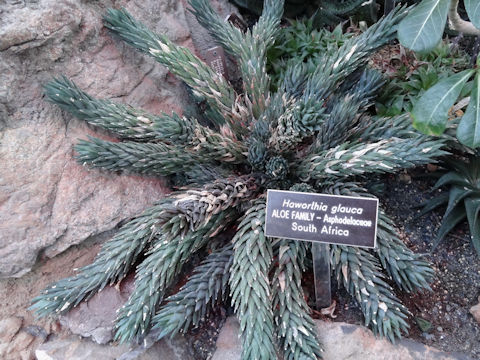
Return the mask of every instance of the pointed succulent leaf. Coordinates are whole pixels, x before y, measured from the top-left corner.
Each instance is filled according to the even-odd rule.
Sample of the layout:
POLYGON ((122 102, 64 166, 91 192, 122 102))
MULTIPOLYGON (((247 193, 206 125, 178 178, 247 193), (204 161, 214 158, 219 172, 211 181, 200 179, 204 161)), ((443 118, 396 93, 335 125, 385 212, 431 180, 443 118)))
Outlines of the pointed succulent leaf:
MULTIPOLYGON (((476 148, 480 146, 480 74, 477 73, 475 77, 473 86, 470 98, 470 102, 465 113, 462 118, 457 129, 457 137, 462 144, 472 148, 476 148)), ((480 7, 480 2, 478 6, 480 7)), ((480 9, 479 14, 480 16, 480 9)))
POLYGON ((425 51, 433 49, 441 39, 447 18, 448 8, 450 0, 424 0, 410 11, 408 15, 400 22, 398 30, 398 37, 401 44, 410 49, 416 51, 425 51))
POLYGON ((444 216, 442 220, 442 224, 439 229, 437 235, 434 240, 433 249, 435 249, 448 233, 459 223, 464 219, 466 215, 464 207, 459 206, 454 208, 448 214, 444 216))
POLYGON ((449 185, 468 186, 468 179, 462 174, 458 172, 453 172, 453 171, 445 174, 437 181, 433 188, 433 189, 437 189, 443 186, 448 184, 449 185))
POLYGON ((418 216, 422 216, 440 206, 443 204, 448 203, 449 196, 448 192, 445 192, 427 201, 420 205, 420 206, 424 206, 418 215, 418 216))
POLYGON ((441 135, 446 127, 449 109, 453 106, 466 82, 473 75, 474 70, 466 70, 459 73, 441 80, 434 86, 425 92, 425 93, 415 105, 412 111, 413 124, 416 129, 426 134, 433 135, 441 135))
POLYGON ((470 234, 472 242, 476 251, 480 256, 480 221, 479 217, 480 207, 480 198, 467 198, 464 202, 468 221, 470 230, 470 234))
POLYGON ((464 0, 464 5, 468 15, 469 19, 475 27, 480 29, 480 2, 477 0, 464 0))
POLYGON ((467 189, 455 186, 450 189, 449 196, 449 200, 446 211, 444 215, 444 217, 449 215, 450 212, 460 204, 462 200, 463 200, 472 193, 472 190, 467 189))

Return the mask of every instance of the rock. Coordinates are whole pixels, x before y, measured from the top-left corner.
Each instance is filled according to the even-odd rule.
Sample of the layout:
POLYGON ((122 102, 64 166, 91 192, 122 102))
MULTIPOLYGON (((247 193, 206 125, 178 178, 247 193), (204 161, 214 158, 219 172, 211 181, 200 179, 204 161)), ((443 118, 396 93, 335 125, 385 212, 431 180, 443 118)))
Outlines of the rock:
POLYGON ((480 323, 480 296, 478 299, 479 303, 470 308, 470 312, 478 323, 480 323))
MULTIPOLYGON (((207 50, 218 45, 213 38, 204 27, 201 26, 194 15, 190 12, 186 12, 186 20, 190 29, 192 40, 198 55, 205 61, 207 57, 207 50)), ((241 15, 237 7, 227 0, 212 0, 210 3, 212 7, 222 18, 226 19, 231 14, 235 14, 241 19, 242 19, 241 15)), ((241 77, 234 59, 226 54, 228 77, 233 84, 241 77)), ((182 1, 186 6, 186 0, 182 1)))
POLYGON ((19 353, 26 350, 32 343, 35 340, 33 336, 23 331, 21 331, 13 340, 9 345, 7 352, 8 353, 14 354, 19 353))
POLYGON ((0 344, 3 343, 10 343, 16 334, 18 333, 22 326, 23 321, 21 318, 15 317, 11 317, 4 319, 0 320, 0 344))
MULTIPOLYGON (((372 332, 365 327, 339 322, 328 322, 315 320, 317 327, 320 340, 324 347, 325 351, 323 355, 324 360, 361 360, 365 359, 376 360, 474 360, 467 356, 460 354, 446 353, 433 348, 411 340, 401 340, 399 344, 395 345, 385 340, 375 338, 372 332)), ((239 325, 237 320, 231 317, 227 319, 226 323, 221 331, 217 341, 217 349, 211 360, 240 360, 241 356, 241 343, 238 337, 238 333, 239 325)))
POLYGON ((22 329, 23 319, 16 317, 8 317, 0 321, 0 358, 6 360, 29 360, 33 359, 33 352, 32 348, 35 338, 30 334, 22 329))
POLYGON ((400 173, 398 176, 399 180, 404 183, 410 184, 411 182, 411 177, 408 173, 404 172, 406 173, 400 173))
POLYGON ((237 319, 234 317, 228 317, 218 337, 216 345, 217 349, 212 358, 212 360, 240 360, 241 348, 241 343, 240 339, 238 335, 239 327, 237 319))
POLYGON ((99 344, 105 344, 113 339, 113 333, 114 321, 117 315, 117 310, 125 303, 133 289, 135 277, 131 276, 122 281, 121 287, 108 286, 94 296, 87 302, 83 302, 78 306, 62 317, 60 321, 62 325, 70 330, 74 334, 84 337, 91 337, 93 341, 99 344))
MULTIPOLYGON (((71 337, 72 338, 53 340, 41 345, 35 352, 37 360, 90 360, 94 359, 109 360, 120 359, 121 356, 130 351, 128 345, 100 345, 84 339, 71 337)), ((158 342, 145 353, 141 354, 136 360, 194 360, 187 348, 186 343, 183 337, 178 336, 172 340, 163 340, 158 342)), ((124 357, 121 359, 134 359, 131 357, 124 357)))
POLYGON ((109 98, 143 108, 152 112, 182 110, 186 101, 183 85, 171 77, 166 69, 111 36, 102 26, 101 17, 107 7, 124 7, 151 28, 166 34, 172 40, 183 45, 192 46, 182 4, 173 0, 148 0, 139 2, 102 0, 97 1, 49 0, 0 2, 0 166, 2 170, 0 177, 0 277, 19 277, 30 271, 40 255, 50 258, 79 243, 115 228, 121 222, 141 212, 168 191, 163 180, 91 170, 77 164, 73 157, 73 145, 78 139, 99 133, 43 99, 41 86, 54 77, 63 73, 95 97, 109 98))

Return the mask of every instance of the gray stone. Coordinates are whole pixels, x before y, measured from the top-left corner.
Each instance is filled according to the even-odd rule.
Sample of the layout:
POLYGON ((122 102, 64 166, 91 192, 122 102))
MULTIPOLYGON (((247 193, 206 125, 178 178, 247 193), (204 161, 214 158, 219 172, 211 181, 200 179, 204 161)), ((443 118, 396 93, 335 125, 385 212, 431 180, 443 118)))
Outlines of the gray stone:
POLYGON ((213 355, 212 360, 240 360, 241 348, 241 342, 239 338, 239 325, 237 319, 234 317, 229 317, 221 330, 217 340, 216 347, 217 349, 213 355))
POLYGON ((469 310, 472 315, 476 321, 480 324, 480 298, 479 296, 478 301, 479 303, 471 307, 470 310, 469 310))
POLYGON ((0 343, 7 343, 11 342, 15 335, 18 333, 22 326, 23 321, 21 318, 15 317, 8 317, 10 318, 1 319, 0 322, 0 343))
MULTIPOLYGON (((371 360, 474 360, 463 354, 455 354, 442 352, 436 349, 411 340, 403 339, 396 345, 385 340, 375 338, 372 332, 365 327, 339 322, 328 322, 315 320, 320 340, 324 347, 325 351, 323 355, 324 360, 362 360, 366 359, 371 360)), ((211 360, 240 360, 241 356, 241 343, 238 337, 239 325, 237 320, 229 317, 219 335, 217 342, 217 349, 211 360)))
POLYGON ((83 302, 60 319, 61 324, 68 329, 74 334, 84 337, 91 337, 93 341, 99 344, 105 344, 109 342, 113 339, 113 329, 118 309, 125 303, 133 289, 134 285, 134 277, 130 276, 122 281, 118 287, 108 286, 94 296, 86 302, 83 302))
POLYGON ((93 135, 106 137, 42 99, 42 84, 63 73, 92 95, 116 100, 140 107, 152 112, 180 110, 185 106, 184 86, 178 81, 173 79, 165 68, 114 38, 102 27, 101 17, 107 7, 125 7, 148 26, 180 44, 192 46, 182 4, 176 0, 112 1, 37 0, 0 2, 0 169, 0 277, 19 277, 30 271, 40 254, 49 258, 55 256, 71 246, 115 228, 119 223, 139 213, 167 192, 164 180, 90 170, 77 164, 73 157, 73 145, 78 139, 93 135))
MULTIPOLYGON (((85 339, 71 337, 66 339, 57 339, 43 344, 38 347, 35 352, 37 360, 90 360, 94 359, 109 360, 114 360, 119 358, 130 351, 129 345, 100 345, 85 339)), ((158 342, 144 353, 135 359, 139 360, 194 360, 186 346, 186 342, 183 338, 178 336, 172 340, 163 340, 158 342)))
POLYGON ((35 338, 23 329, 22 330, 23 319, 16 317, 9 317, 0 320, 0 359, 5 360, 29 360, 33 359, 33 352, 32 348, 34 345, 35 338))

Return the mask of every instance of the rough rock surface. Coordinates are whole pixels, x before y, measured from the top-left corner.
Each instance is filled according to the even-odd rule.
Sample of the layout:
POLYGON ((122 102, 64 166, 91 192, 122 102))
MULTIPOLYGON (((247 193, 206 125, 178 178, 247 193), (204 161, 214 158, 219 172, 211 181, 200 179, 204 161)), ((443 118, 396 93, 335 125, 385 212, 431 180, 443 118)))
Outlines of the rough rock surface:
POLYGON ((73 158, 73 145, 77 139, 94 134, 94 130, 42 99, 42 85, 55 76, 64 74, 94 96, 114 99, 140 107, 153 112, 179 110, 184 107, 185 98, 183 86, 170 75, 165 68, 113 38, 102 25, 101 18, 107 7, 124 7, 156 31, 166 33, 169 38, 185 46, 192 46, 182 4, 176 0, 116 1, 111 0, 89 1, 63 0, 8 0, 0 3, 0 168, 0 277, 22 276, 30 270, 39 256, 53 257, 73 245, 113 228, 122 221, 140 212, 166 191, 164 181, 89 170, 77 164, 73 158))
POLYGON ((10 317, 0 320, 0 359, 6 359, 4 360, 15 359, 30 360, 33 356, 33 351, 32 346, 36 339, 34 336, 27 332, 28 329, 22 329, 23 319, 18 317, 10 317))
POLYGON ((0 323, 0 360, 34 359, 34 350, 49 337, 55 334, 65 334, 65 331, 58 322, 47 318, 39 319, 34 319, 32 314, 28 309, 31 299, 50 283, 62 277, 70 276, 74 273, 73 269, 89 264, 99 250, 99 244, 112 234, 108 232, 76 246, 73 246, 61 254, 35 266, 33 270, 20 278, 0 279, 0 319, 4 319, 0 323), (35 338, 33 342, 28 344, 24 334, 29 334, 35 338), (16 343, 14 347, 9 347, 12 342, 16 343), (21 337, 16 340, 17 335, 21 337), (9 337, 13 334, 13 339, 9 337))
POLYGON ((84 337, 91 337, 93 341, 99 344, 105 344, 113 340, 113 334, 114 322, 117 316, 117 311, 126 301, 134 288, 134 279, 133 274, 121 282, 118 286, 108 286, 94 296, 87 302, 83 302, 60 319, 60 323, 74 334, 84 337))
MULTIPOLYGON (((192 41, 194 45, 199 57, 205 61, 207 58, 207 52, 209 49, 218 45, 208 31, 200 25, 196 18, 191 12, 187 11, 185 15, 186 16, 186 20, 190 29, 192 41)), ((242 17, 237 7, 234 6, 231 2, 224 0, 211 0, 210 3, 214 9, 221 17, 226 19, 229 15, 234 14, 238 16, 241 20, 242 17)), ((231 82, 235 84, 239 80, 240 75, 234 59, 225 52, 226 57, 228 77, 231 82)), ((183 0, 184 5, 187 7, 186 0, 183 0)))
POLYGON ((181 336, 178 336, 171 340, 163 340, 158 342, 144 353, 136 357, 130 357, 126 355, 131 349, 126 345, 99 345, 84 339, 71 337, 71 338, 53 340, 41 345, 35 352, 37 360, 90 360, 94 359, 109 360, 114 360, 118 359, 127 360, 159 360, 193 360, 184 340, 181 336))
MULTIPOLYGON (((365 327, 339 322, 327 322, 316 320, 317 327, 320 338, 325 350, 323 356, 325 360, 362 360, 366 359, 373 360, 474 360, 467 356, 460 354, 446 353, 414 341, 408 340, 402 340, 396 346, 385 340, 380 340, 374 337, 373 333, 365 327)), ((238 322, 235 318, 231 317, 227 319, 217 341, 217 349, 211 360, 240 360, 241 350, 241 343, 238 337, 239 326, 238 322)))
POLYGON ((480 298, 479 296, 478 301, 479 303, 475 305, 470 308, 470 312, 477 322, 480 323, 480 298))

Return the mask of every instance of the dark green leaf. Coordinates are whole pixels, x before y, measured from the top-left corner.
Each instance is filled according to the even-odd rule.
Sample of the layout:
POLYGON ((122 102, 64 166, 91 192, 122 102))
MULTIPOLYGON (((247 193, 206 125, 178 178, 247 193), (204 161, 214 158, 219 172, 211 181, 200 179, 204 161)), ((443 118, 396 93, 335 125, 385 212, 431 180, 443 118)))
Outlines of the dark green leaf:
POLYGON ((480 147, 480 75, 477 73, 470 98, 470 102, 465 113, 462 118, 459 124, 457 131, 457 137, 461 143, 472 148, 480 147))
POLYGON ((433 49, 441 39, 445 26, 450 0, 424 0, 418 5, 400 22, 398 30, 398 37, 401 44, 410 49, 416 51, 425 51, 433 49))
POLYGON ((448 202, 449 194, 447 193, 443 193, 431 199, 419 206, 423 206, 423 207, 418 216, 422 216, 431 211, 439 206, 448 202))
POLYGON ((464 207, 458 206, 449 212, 449 214, 444 216, 442 220, 442 224, 439 229, 436 237, 433 244, 433 249, 435 249, 438 245, 451 230, 461 221, 466 217, 465 211, 464 207))
POLYGON ((468 221, 470 230, 471 239, 475 249, 480 256, 480 221, 479 217, 480 205, 480 198, 467 198, 464 202, 468 221))
POLYGON ((448 111, 453 106, 466 82, 473 74, 474 70, 466 70, 462 72, 441 80, 434 86, 425 92, 425 93, 415 105, 412 112, 413 124, 416 129, 426 134, 433 135, 441 135, 445 129, 448 117, 448 111))
POLYGON ((464 0, 464 5, 470 20, 474 26, 480 29, 480 2, 477 0, 464 0))
POLYGON ((469 190, 462 187, 457 187, 455 186, 450 189, 449 196, 449 200, 446 211, 444 215, 444 217, 449 215, 450 212, 460 204, 460 202, 472 193, 472 190, 469 190))
POLYGON ((451 185, 468 186, 468 179, 463 175, 459 173, 455 172, 449 172, 445 174, 435 183, 434 188, 435 189, 441 188, 440 187, 448 184, 451 185))
POLYGON ((432 324, 431 322, 419 317, 416 317, 415 319, 417 324, 423 333, 424 332, 428 332, 432 328, 432 324))

